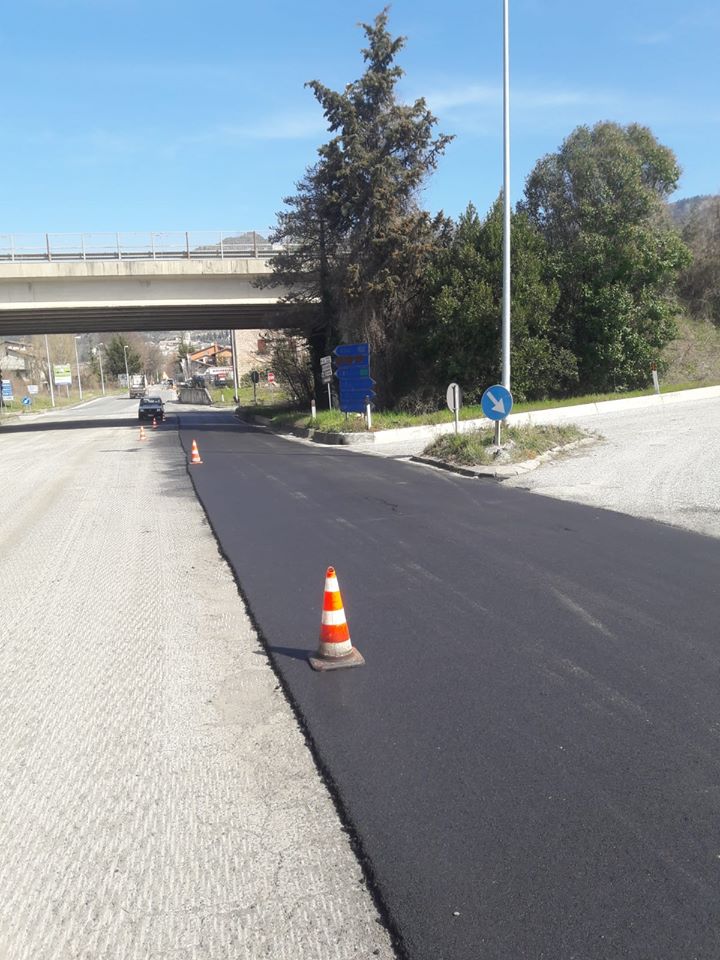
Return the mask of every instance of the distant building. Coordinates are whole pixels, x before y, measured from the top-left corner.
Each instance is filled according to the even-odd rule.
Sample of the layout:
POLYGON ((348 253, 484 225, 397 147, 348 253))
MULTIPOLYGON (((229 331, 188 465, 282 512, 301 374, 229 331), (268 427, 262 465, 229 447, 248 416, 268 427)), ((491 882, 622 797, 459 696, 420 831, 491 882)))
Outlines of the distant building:
POLYGON ((213 367, 228 366, 232 366, 232 352, 229 347, 216 344, 211 345, 195 352, 189 355, 189 359, 193 365, 201 365, 205 367, 211 366, 213 367))
POLYGON ((27 369, 27 355, 24 349, 20 350, 9 345, 11 341, 0 344, 0 370, 2 370, 4 376, 10 372, 17 374, 24 374, 27 369))

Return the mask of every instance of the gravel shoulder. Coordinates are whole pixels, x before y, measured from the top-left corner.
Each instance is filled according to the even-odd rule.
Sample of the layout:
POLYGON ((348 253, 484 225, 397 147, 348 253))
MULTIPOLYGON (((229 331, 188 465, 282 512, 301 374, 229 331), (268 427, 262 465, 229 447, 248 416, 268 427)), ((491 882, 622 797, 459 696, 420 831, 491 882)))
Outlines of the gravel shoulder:
POLYGON ((140 444, 133 408, 93 404, 93 422, 82 423, 83 413, 2 432, 0 465, 3 617, 0 621, 0 809, 0 957, 16 960, 147 960, 212 960, 393 958, 394 954, 335 808, 251 625, 233 579, 196 500, 171 420, 140 444), (117 415, 128 415, 127 426, 116 424, 117 415))
POLYGON ((601 435, 602 441, 547 463, 533 473, 508 479, 504 484, 545 495, 660 521, 715 537, 720 535, 720 399, 714 398, 695 402, 636 410, 631 409, 585 418, 571 417, 573 423, 601 435))

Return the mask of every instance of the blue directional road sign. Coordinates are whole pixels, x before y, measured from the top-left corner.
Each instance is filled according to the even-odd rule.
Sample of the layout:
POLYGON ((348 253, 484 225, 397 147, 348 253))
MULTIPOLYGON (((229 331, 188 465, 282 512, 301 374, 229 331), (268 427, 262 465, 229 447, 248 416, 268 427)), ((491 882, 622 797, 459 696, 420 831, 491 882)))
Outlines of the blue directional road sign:
POLYGON ((8 400, 13 400, 13 393, 12 382, 9 380, 2 380, 2 395, 3 399, 8 400))
POLYGON ((370 354, 369 343, 360 344, 346 344, 338 346, 334 351, 336 359, 336 375, 339 381, 340 403, 340 409, 345 412, 364 412, 366 403, 375 398, 376 394, 373 389, 375 382, 370 376, 370 354))
POLYGON ((482 396, 481 405, 483 412, 488 419, 495 421, 503 420, 507 417, 511 410, 513 405, 513 400, 511 392, 501 385, 497 384, 487 389, 482 396))
POLYGON ((25 406, 29 406, 32 402, 31 397, 27 396, 22 399, 21 403, 25 406))

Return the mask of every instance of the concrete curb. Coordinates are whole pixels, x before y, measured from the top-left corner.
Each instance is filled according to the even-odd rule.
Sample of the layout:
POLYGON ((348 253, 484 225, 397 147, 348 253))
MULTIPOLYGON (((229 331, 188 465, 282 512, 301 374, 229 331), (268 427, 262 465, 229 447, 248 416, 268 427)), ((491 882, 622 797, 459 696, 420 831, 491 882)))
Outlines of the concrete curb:
POLYGON ((499 481, 534 471, 543 463, 547 462, 560 453, 565 453, 582 446, 597 442, 598 437, 586 437, 568 444, 557 446, 533 459, 503 466, 486 465, 475 467, 466 467, 431 457, 417 456, 409 457, 411 461, 456 473, 467 477, 478 478, 494 479, 499 481))
MULTIPOLYGON (((563 407, 552 408, 509 415, 505 422, 511 425, 541 425, 618 412, 628 409, 663 406, 684 402, 720 398, 720 385, 657 395, 651 395, 563 407)), ((454 422, 415 426, 362 433, 332 433, 308 429, 280 429, 272 427, 269 418, 243 416, 235 412, 238 419, 262 425, 276 433, 287 434, 307 439, 319 444, 338 445, 393 444, 399 442, 425 439, 429 442, 440 436, 454 431, 454 422)), ((459 421, 459 432, 463 433, 491 425, 492 421, 482 418, 459 421)))

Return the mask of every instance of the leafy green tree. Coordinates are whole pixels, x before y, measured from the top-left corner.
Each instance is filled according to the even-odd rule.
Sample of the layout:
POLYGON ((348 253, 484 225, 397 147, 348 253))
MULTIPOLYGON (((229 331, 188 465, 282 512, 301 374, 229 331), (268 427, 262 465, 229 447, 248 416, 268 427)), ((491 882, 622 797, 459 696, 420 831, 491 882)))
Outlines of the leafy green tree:
MULTIPOLYGON (((430 307, 423 333, 421 351, 426 360, 437 393, 451 380, 460 383, 469 401, 477 401, 486 387, 500 379, 500 334, 502 303, 502 253, 503 239, 502 204, 500 198, 494 205, 485 221, 481 221, 473 206, 469 206, 459 220, 450 247, 438 257, 429 279, 430 307)), ((512 215, 512 326, 511 349, 512 388, 517 399, 536 398, 565 392, 577 379, 576 362, 561 331, 553 325, 553 314, 560 294, 553 276, 553 267, 544 240, 525 214, 512 215)))
POLYGON ((112 378, 126 373, 125 352, 124 348, 128 345, 127 356, 127 369, 130 375, 142 372, 142 364, 140 354, 134 348, 128 340, 119 334, 115 334, 107 343, 105 352, 106 360, 104 367, 112 378))
POLYGON ((317 320, 310 342, 314 360, 341 341, 368 340, 373 352, 373 370, 381 402, 390 403, 401 389, 407 337, 419 314, 425 273, 447 226, 443 216, 432 218, 418 206, 418 192, 452 138, 442 135, 432 138, 436 121, 423 99, 404 105, 396 99, 396 85, 404 73, 395 61, 406 40, 389 35, 386 9, 370 24, 362 24, 369 44, 363 51, 366 68, 362 76, 337 93, 316 80, 308 84, 322 108, 333 138, 319 149, 319 158, 299 183, 297 195, 286 199, 287 209, 280 214, 273 240, 291 245, 287 253, 274 259, 274 282, 292 286, 290 299, 299 305, 316 304, 317 320))
POLYGON ((540 160, 527 180, 523 209, 544 237, 557 266, 560 297, 553 322, 561 329, 571 332, 572 348, 577 358, 581 388, 601 390, 642 385, 648 382, 652 362, 658 361, 661 348, 675 336, 677 307, 673 291, 680 270, 688 263, 688 252, 666 215, 665 201, 676 187, 680 172, 674 153, 658 142, 648 128, 634 124, 624 127, 614 123, 600 123, 591 128, 581 125, 565 140, 559 151, 540 160))

